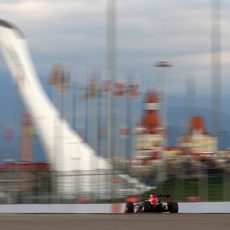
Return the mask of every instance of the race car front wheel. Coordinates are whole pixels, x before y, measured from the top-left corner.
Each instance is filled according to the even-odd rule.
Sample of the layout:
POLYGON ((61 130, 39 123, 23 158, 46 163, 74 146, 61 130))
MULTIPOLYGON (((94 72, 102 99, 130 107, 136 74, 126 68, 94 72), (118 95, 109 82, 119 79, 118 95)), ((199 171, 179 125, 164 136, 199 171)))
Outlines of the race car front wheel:
POLYGON ((177 202, 170 202, 168 205, 168 209, 170 213, 178 213, 179 209, 178 204, 177 202))

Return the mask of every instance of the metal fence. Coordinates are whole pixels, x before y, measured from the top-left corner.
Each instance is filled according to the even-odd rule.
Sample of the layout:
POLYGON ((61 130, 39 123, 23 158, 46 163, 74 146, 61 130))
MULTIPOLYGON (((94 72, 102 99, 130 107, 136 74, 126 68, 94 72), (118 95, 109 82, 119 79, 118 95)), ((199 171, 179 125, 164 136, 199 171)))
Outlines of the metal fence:
POLYGON ((41 171, 30 171, 10 170, 0 171, 0 203, 5 204, 12 204, 23 203, 27 204, 32 203, 101 203, 121 201, 122 203, 129 196, 134 195, 144 199, 148 197, 149 193, 161 193, 163 192, 171 194, 172 198, 179 201, 230 201, 230 163, 226 161, 224 164, 216 164, 215 161, 202 161, 196 162, 189 160, 185 160, 178 162, 175 159, 167 162, 166 172, 164 172, 166 176, 164 181, 158 181, 160 171, 156 171, 156 167, 149 168, 147 171, 142 168, 134 169, 130 167, 129 169, 125 168, 118 172, 95 171, 87 172, 76 171, 65 174, 58 172, 49 171, 45 172, 41 171), (61 182, 64 177, 70 177, 68 184, 62 184, 61 182), (69 189, 69 194, 61 192, 64 187, 69 189))

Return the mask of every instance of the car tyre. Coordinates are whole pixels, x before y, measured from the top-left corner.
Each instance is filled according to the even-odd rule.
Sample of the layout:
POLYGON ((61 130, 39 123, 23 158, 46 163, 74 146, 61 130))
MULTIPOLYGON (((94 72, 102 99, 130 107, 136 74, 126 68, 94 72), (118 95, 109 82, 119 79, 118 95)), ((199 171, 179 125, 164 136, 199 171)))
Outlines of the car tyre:
POLYGON ((145 201, 144 204, 144 212, 152 212, 152 206, 151 202, 147 201, 145 201))
POLYGON ((178 213, 179 209, 178 204, 177 202, 172 202, 168 204, 168 209, 170 213, 178 213))
POLYGON ((128 213, 133 213, 134 211, 134 204, 131 202, 127 202, 125 212, 128 213))

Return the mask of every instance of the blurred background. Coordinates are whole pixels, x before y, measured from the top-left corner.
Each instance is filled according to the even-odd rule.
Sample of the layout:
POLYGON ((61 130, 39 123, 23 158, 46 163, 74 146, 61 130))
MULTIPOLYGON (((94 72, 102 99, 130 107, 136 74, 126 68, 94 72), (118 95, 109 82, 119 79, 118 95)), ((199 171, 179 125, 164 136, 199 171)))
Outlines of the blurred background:
MULTIPOLYGON (((39 78, 46 93, 59 112, 61 118, 66 120, 81 137, 84 143, 93 148, 98 156, 102 156, 112 165, 111 170, 89 173, 78 170, 69 172, 74 182, 69 184, 75 190, 71 197, 58 195, 57 186, 60 177, 64 177, 61 172, 55 171, 49 161, 41 140, 41 135, 34 125, 35 121, 18 93, 18 86, 12 80, 2 55, 0 59, 0 190, 0 203, 93 203, 125 201, 126 197, 133 196, 146 198, 150 192, 170 193, 175 200, 192 202, 197 201, 230 201, 230 176, 230 114, 228 80, 230 50, 228 39, 230 33, 228 25, 230 5, 227 0, 183 1, 179 0, 171 1, 128 0, 124 1, 114 0, 99 0, 35 1, 14 0, 0 2, 1 17, 13 23, 25 34, 39 78), (93 191, 85 194, 81 185, 90 174, 93 191), (104 174, 108 175, 105 180, 104 174)), ((80 169, 81 162, 80 158, 72 159, 80 169)), ((61 142, 62 136, 57 134, 56 143, 61 142)))

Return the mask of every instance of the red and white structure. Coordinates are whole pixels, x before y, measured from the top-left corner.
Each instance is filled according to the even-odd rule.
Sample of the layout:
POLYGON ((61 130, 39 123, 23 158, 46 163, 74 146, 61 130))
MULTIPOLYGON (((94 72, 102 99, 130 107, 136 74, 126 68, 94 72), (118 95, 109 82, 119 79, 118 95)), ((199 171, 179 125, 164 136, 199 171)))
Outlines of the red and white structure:
POLYGON ((178 140, 178 144, 182 149, 185 154, 191 155, 196 158, 205 157, 211 157, 215 155, 217 153, 218 149, 218 142, 217 138, 212 136, 208 134, 204 118, 201 116, 192 116, 189 122, 188 129, 187 133, 181 136, 178 140))
POLYGON ((145 102, 145 106, 141 120, 139 125, 136 130, 135 141, 135 155, 133 159, 133 165, 136 167, 146 167, 150 162, 154 160, 158 160, 162 159, 163 145, 164 144, 165 132, 163 127, 162 120, 160 116, 159 107, 160 100, 158 95, 156 91, 151 91, 146 94, 145 102))

